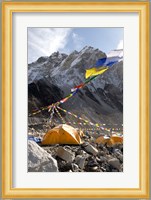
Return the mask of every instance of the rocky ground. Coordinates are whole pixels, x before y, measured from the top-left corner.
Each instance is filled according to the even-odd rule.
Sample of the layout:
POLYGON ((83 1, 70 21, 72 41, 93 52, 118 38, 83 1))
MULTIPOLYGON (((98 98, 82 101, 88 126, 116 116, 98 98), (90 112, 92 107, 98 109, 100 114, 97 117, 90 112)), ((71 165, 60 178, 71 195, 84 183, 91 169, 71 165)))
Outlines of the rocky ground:
POLYGON ((122 172, 123 170, 123 145, 116 145, 116 147, 108 147, 104 145, 98 145, 92 144, 88 142, 86 142, 81 145, 78 146, 60 145, 45 147, 42 148, 52 155, 52 157, 56 159, 58 164, 58 168, 60 172, 122 172))
POLYGON ((95 140, 97 136, 94 134, 95 137, 89 135, 85 135, 82 139, 83 143, 79 145, 60 145, 58 144, 54 145, 44 146, 37 144, 33 141, 28 140, 28 171, 37 172, 35 171, 41 172, 39 171, 48 172, 55 172, 53 171, 60 172, 123 172, 123 144, 117 144, 113 146, 109 146, 101 144, 95 144, 95 140))

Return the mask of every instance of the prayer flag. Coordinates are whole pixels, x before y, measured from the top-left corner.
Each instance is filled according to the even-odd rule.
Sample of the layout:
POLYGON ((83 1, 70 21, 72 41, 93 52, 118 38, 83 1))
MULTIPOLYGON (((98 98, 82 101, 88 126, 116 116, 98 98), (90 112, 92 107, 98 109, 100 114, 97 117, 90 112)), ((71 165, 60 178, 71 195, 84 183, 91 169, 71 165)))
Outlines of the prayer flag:
POLYGON ((102 67, 98 69, 96 68, 87 69, 85 75, 85 77, 86 79, 92 76, 94 76, 102 74, 109 68, 107 67, 102 67))
POLYGON ((106 61, 107 58, 105 56, 104 58, 98 59, 97 63, 96 61, 95 67, 98 67, 103 66, 106 61))

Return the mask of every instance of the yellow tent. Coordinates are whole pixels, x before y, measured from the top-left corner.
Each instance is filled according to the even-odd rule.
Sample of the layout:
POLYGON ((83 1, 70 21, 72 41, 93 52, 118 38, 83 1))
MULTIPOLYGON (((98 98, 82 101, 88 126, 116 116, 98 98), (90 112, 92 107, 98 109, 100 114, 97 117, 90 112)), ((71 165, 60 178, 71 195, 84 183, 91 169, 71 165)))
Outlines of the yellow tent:
POLYGON ((95 143, 100 144, 108 144, 106 145, 111 146, 115 144, 122 144, 123 142, 123 137, 122 136, 114 135, 110 136, 112 137, 106 136, 101 136, 96 139, 95 143))
POLYGON ((45 134, 43 139, 42 144, 46 145, 53 144, 79 144, 81 143, 81 139, 77 130, 71 126, 64 124, 62 124, 50 130, 45 134))

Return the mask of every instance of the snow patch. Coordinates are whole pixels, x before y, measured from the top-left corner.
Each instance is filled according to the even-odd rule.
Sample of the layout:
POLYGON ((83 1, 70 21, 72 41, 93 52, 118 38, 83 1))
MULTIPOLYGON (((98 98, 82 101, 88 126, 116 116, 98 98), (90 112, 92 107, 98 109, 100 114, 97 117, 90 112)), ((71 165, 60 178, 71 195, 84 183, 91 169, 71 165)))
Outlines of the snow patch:
POLYGON ((78 63, 82 60, 80 59, 82 58, 78 57, 71 63, 71 67, 75 66, 76 64, 77 66, 77 62, 78 63))
POLYGON ((117 57, 122 58, 123 56, 123 49, 119 49, 117 50, 113 50, 107 54, 107 57, 117 57))

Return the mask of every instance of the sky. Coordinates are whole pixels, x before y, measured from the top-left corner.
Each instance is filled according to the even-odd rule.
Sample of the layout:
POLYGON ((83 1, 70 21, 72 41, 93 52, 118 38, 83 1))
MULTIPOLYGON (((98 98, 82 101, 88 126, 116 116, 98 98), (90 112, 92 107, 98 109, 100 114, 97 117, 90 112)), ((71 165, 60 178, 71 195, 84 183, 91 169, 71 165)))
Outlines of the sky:
POLYGON ((30 63, 36 61, 39 57, 44 56, 50 56, 53 52, 60 51, 58 52, 69 54, 75 50, 80 51, 83 47, 88 46, 93 46, 91 47, 97 48, 106 53, 108 53, 112 50, 117 49, 123 49, 124 29, 122 28, 37 28, 33 27, 33 28, 29 27, 31 28, 28 28, 28 63, 30 63))

